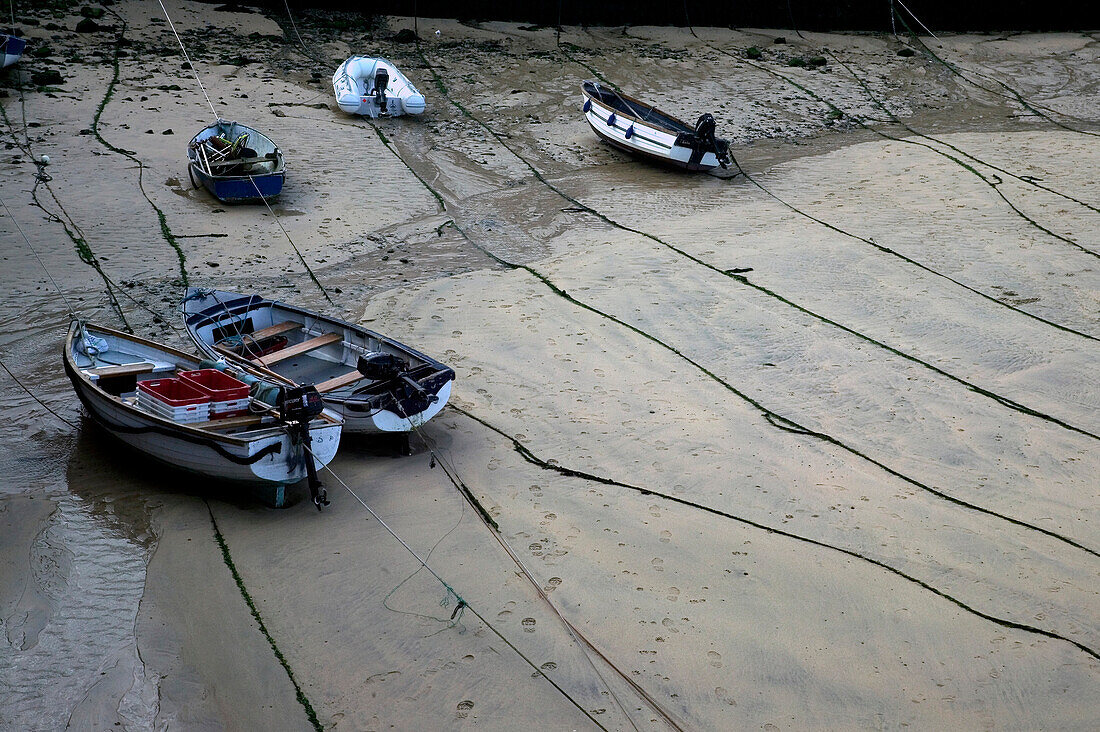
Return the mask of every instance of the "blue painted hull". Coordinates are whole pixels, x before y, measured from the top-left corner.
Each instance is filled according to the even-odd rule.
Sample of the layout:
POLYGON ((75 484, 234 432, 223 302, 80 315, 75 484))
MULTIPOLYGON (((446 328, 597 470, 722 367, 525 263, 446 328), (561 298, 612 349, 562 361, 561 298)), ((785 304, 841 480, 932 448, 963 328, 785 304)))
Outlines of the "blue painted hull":
POLYGON ((194 164, 190 164, 190 170, 194 179, 220 201, 227 203, 255 203, 278 196, 284 184, 285 172, 273 173, 252 176, 232 177, 211 177, 194 164))
POLYGON ((0 34, 0 68, 10 66, 18 61, 23 53, 27 42, 23 39, 15 36, 0 34))

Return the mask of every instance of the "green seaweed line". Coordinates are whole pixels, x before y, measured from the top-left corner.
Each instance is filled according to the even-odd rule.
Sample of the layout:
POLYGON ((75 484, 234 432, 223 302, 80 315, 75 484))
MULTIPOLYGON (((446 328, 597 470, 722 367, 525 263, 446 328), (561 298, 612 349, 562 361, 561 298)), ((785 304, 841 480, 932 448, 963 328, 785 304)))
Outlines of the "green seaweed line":
POLYGON ((514 450, 527 462, 538 467, 564 476, 632 490, 644 496, 653 496, 741 523, 748 526, 830 550, 867 562, 904 579, 952 603, 963 610, 1001 626, 1016 629, 1067 642, 1100 661, 1100 653, 1078 641, 1038 627, 987 614, 946 593, 925 581, 904 572, 882 561, 852 550, 770 526, 705 505, 672 495, 611 479, 549 462, 540 458, 515 437, 484 419, 451 403, 450 408, 462 414, 511 442, 514 450))
POLYGON ((223 559, 231 574, 261 632, 268 642, 275 656, 286 672, 295 690, 297 699, 303 707, 312 726, 318 732, 322 732, 323 728, 312 706, 297 681, 287 661, 268 630, 232 559, 228 546, 219 528, 209 503, 207 503, 215 538, 221 550, 223 559))
POLYGON ((144 164, 132 151, 125 150, 110 143, 102 136, 99 130, 100 119, 107 105, 112 98, 120 76, 119 54, 127 25, 126 21, 117 13, 108 8, 108 10, 120 20, 121 26, 114 45, 113 66, 113 74, 103 98, 99 104, 93 118, 91 129, 96 139, 111 151, 124 156, 136 163, 139 167, 138 184, 143 196, 156 213, 163 238, 176 251, 183 288, 188 287, 189 281, 185 266, 186 256, 169 226, 165 214, 152 200, 144 188, 143 182, 144 164))

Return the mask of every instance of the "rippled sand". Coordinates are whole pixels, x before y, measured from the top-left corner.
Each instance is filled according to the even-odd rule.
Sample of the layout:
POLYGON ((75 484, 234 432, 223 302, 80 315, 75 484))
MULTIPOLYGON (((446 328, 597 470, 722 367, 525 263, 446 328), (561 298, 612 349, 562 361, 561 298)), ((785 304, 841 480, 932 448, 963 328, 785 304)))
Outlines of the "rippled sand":
POLYGON ((925 39, 956 71, 891 37, 703 28, 568 28, 564 30, 420 19, 421 47, 387 40, 413 20, 393 17, 374 29, 352 16, 295 13, 307 56, 286 19, 178 0, 167 5, 219 112, 265 130, 288 155, 288 183, 274 209, 294 247, 264 208, 220 206, 187 183, 184 144, 211 116, 164 24, 146 3, 118 2, 100 34, 70 34, 79 16, 39 14, 30 38, 57 36, 50 56, 8 71, 0 193, 39 258, 5 215, 0 218, 0 359, 42 404, 0 369, 0 471, 0 728, 555 728, 1093 728, 1100 715, 1100 534, 1097 529, 1100 322, 1097 41, 1080 33, 925 39), (270 293, 367 324, 443 359, 458 372, 452 404, 396 459, 389 447, 347 437, 332 469, 470 605, 451 623, 457 600, 330 476, 331 507, 320 515, 305 502, 277 512, 164 471, 118 449, 81 413, 58 359, 68 312, 183 344, 176 307, 185 276, 191 284, 270 293), (713 111, 745 174, 694 177, 636 162, 601 144, 578 114, 580 80, 598 76, 687 119, 713 111), (429 98, 425 116, 368 123, 333 110, 328 79, 337 62, 352 53, 382 53, 398 64, 429 98), (64 84, 21 92, 11 84, 42 68, 62 68, 64 84), (470 489, 534 585, 447 476, 470 489), (305 260, 336 304, 330 305, 302 267, 305 260), (125 38, 115 80, 112 43, 125 38), (581 647, 554 610, 592 645, 581 647), (789 63, 822 56, 819 70, 789 63))

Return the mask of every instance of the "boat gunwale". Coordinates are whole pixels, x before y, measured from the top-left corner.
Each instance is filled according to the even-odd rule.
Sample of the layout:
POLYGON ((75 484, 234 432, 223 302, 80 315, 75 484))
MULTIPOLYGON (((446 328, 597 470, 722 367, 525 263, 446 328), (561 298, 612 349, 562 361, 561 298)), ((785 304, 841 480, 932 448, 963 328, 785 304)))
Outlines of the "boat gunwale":
MULTIPOLYGON (((430 376, 443 371, 449 371, 452 377, 446 382, 455 381, 456 375, 453 368, 413 348, 382 334, 340 319, 322 315, 312 310, 255 294, 249 295, 219 291, 223 294, 237 295, 236 299, 223 303, 221 315, 241 315, 259 307, 280 308, 291 313, 308 317, 369 336, 399 351, 420 358, 426 366, 433 366, 435 370, 430 376)), ((209 353, 206 348, 214 349, 201 342, 196 332, 199 326, 216 322, 214 316, 201 312, 185 313, 185 326, 189 336, 199 349, 209 353)), ((367 398, 358 398, 354 395, 343 396, 335 393, 327 393, 323 395, 324 401, 338 405, 367 402, 367 398)), ((251 361, 243 356, 218 353, 220 357, 228 358, 255 368, 251 361)), ((346 347, 347 341, 342 339, 340 343, 346 347)), ((294 383, 291 378, 279 376, 294 383)))
POLYGON ((598 96, 589 91, 588 85, 596 86, 596 82, 587 80, 582 83, 582 93, 591 101, 619 117, 630 119, 635 123, 675 137, 683 133, 689 133, 693 130, 691 126, 674 116, 661 110, 655 106, 644 102, 624 93, 615 92, 620 98, 630 103, 646 109, 652 110, 673 122, 683 126, 683 130, 675 130, 638 117, 635 113, 625 112, 606 103, 598 96))
MULTIPOLYGON (((195 134, 188 143, 187 150, 189 165, 204 176, 214 181, 233 181, 251 178, 257 180, 281 175, 285 179, 286 168, 284 156, 278 144, 264 133, 247 125, 235 121, 225 120, 220 120, 212 124, 208 125, 195 134), (214 174, 206 171, 199 162, 197 150, 197 139, 208 131, 219 127, 223 124, 235 125, 246 131, 250 135, 257 135, 271 145, 277 157, 275 169, 258 175, 241 174, 231 175, 214 174)), ((256 198, 263 197, 257 194, 256 198)))
MULTIPOLYGON (((83 368, 76 363, 74 355, 75 334, 80 330, 81 324, 74 320, 70 325, 64 348, 64 359, 66 370, 75 375, 93 392, 114 405, 119 406, 135 417, 190 434, 240 446, 246 446, 251 443, 287 434, 284 424, 278 423, 261 428, 250 433, 252 437, 248 438, 220 433, 213 430, 198 428, 185 423, 180 423, 140 409, 117 396, 109 394, 84 372, 83 368)), ((162 351, 171 356, 184 359, 199 365, 202 360, 173 347, 155 342, 105 326, 93 324, 83 324, 95 331, 162 351)), ((335 425, 342 424, 340 420, 322 412, 316 419, 335 425)), ((311 431, 315 428, 311 419, 311 431)))

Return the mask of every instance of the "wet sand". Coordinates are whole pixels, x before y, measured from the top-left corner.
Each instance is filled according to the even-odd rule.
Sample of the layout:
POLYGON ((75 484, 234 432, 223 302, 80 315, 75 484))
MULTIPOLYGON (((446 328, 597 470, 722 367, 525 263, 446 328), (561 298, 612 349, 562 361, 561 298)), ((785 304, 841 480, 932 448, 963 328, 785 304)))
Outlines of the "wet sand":
POLYGON ((0 217, 0 359, 43 405, 0 368, 0 472, 0 728, 456 729, 1094 728, 1100 716, 1100 534, 1097 530, 1100 324, 1097 40, 1087 33, 945 36, 921 46, 892 36, 694 28, 550 28, 419 19, 421 46, 394 41, 414 20, 300 12, 293 19, 176 0, 167 6, 219 114, 264 129, 287 154, 289 178, 274 209, 294 247, 265 208, 221 206, 187 182, 185 142, 212 117, 166 25, 147 3, 117 2, 92 34, 71 32, 80 16, 41 8, 25 34, 52 50, 6 71, 0 194, 66 298, 64 302, 7 214, 0 217), (347 436, 332 467, 356 495, 326 477, 332 505, 321 515, 305 502, 277 511, 161 470, 118 448, 82 414, 58 358, 68 313, 186 346, 176 309, 185 279, 195 285, 269 293, 385 331, 455 367, 453 404, 412 439, 413 455, 347 436), (600 143, 578 113, 580 80, 597 76, 684 118, 712 111, 745 174, 689 176, 635 161, 600 143), (368 122, 334 110, 329 77, 350 53, 387 55, 429 100, 425 116, 368 122), (456 600, 359 504, 362 499, 470 605, 452 624, 456 600), (534 580, 530 582, 446 473, 468 488, 534 580), (63 83, 30 84, 31 72, 60 69, 63 83), (603 655, 578 644, 554 609, 603 655))

